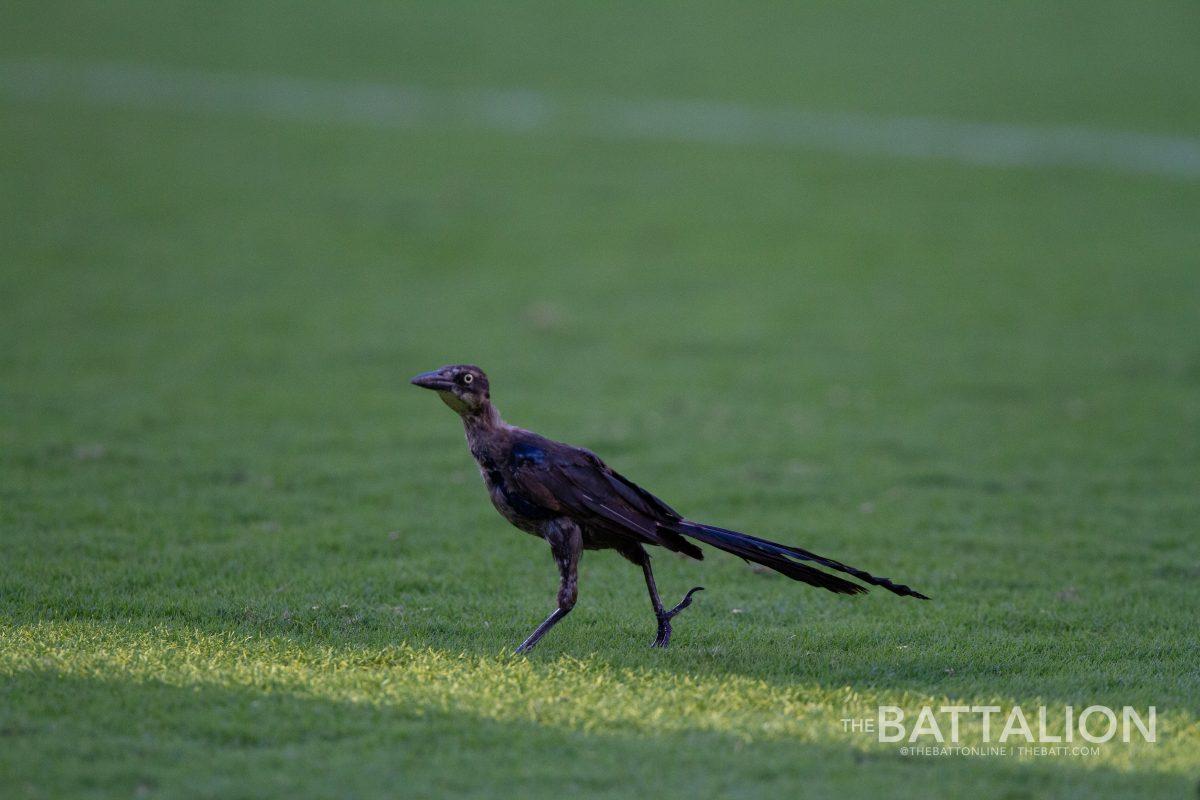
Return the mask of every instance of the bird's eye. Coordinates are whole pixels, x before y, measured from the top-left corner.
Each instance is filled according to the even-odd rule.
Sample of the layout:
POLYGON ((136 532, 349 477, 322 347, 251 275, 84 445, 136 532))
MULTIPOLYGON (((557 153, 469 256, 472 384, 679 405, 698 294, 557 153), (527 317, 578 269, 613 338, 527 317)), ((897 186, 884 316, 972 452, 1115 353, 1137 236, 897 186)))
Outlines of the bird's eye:
POLYGON ((468 373, 462 376, 462 382, 466 385, 470 384, 474 381, 473 375, 468 373))

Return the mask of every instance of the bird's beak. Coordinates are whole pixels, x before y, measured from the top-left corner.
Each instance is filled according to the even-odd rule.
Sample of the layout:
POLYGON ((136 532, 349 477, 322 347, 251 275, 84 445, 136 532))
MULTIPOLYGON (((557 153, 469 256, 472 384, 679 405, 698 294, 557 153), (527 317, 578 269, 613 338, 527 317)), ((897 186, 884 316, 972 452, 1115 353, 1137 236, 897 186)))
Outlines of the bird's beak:
POLYGON ((412 378, 410 382, 414 385, 433 390, 445 390, 452 387, 453 383, 439 371, 430 371, 418 375, 412 378))

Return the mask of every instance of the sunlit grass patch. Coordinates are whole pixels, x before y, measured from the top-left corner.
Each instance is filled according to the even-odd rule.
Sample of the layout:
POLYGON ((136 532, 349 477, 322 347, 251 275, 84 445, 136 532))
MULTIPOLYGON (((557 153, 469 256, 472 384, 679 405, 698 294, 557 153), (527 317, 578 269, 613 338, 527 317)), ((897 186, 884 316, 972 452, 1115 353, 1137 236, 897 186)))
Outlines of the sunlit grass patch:
MULTIPOLYGON (((295 698, 390 707, 408 714, 449 713, 500 722, 524 722, 597 734, 657 735, 702 732, 722 735, 744 743, 774 739, 827 746, 836 742, 866 752, 896 752, 896 744, 876 744, 875 736, 846 730, 843 719, 874 717, 879 706, 898 706, 908 711, 908 729, 922 706, 998 705, 1006 710, 1019 703, 1032 712, 1040 702, 1037 698, 937 697, 908 692, 859 690, 808 683, 781 684, 735 675, 696 675, 659 669, 616 667, 596 657, 580 658, 564 655, 548 659, 449 653, 405 644, 372 649, 301 644, 293 640, 159 627, 129 628, 109 623, 70 622, 0 628, 0 675, 39 671, 66 679, 154 682, 171 686, 240 689, 295 698)), ((1194 768, 1200 745, 1200 727, 1193 718, 1174 710, 1158 715, 1158 742, 1148 743, 1135 736, 1128 745, 1117 739, 1099 748, 1097 755, 1072 761, 1072 766, 1184 774, 1194 768)), ((978 747, 998 741, 998 721, 986 743, 978 720, 966 719, 961 729, 961 745, 978 747)), ((1051 711, 1049 734, 1063 734, 1060 708, 1051 711)))

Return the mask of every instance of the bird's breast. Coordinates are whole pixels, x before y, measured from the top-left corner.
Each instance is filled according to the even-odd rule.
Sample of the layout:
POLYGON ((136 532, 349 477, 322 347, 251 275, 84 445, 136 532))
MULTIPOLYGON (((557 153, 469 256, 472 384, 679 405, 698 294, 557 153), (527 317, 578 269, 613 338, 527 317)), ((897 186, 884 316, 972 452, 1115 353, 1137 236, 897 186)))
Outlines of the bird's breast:
POLYGON ((482 476, 494 506, 500 514, 517 527, 530 532, 537 533, 541 522, 560 516, 557 512, 543 507, 530 497, 511 481, 499 464, 486 454, 479 454, 477 458, 482 476))

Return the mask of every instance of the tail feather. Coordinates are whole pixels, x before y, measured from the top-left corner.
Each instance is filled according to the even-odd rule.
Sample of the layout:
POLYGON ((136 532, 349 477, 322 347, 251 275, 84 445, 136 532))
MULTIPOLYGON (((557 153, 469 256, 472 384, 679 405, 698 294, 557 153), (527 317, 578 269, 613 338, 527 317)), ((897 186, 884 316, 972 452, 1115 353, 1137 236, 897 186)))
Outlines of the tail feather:
POLYGON ((841 594, 860 594, 868 591, 865 587, 797 562, 808 561, 848 574, 871 585, 879 586, 898 595, 924 599, 929 598, 905 585, 897 584, 886 578, 876 577, 867 572, 815 554, 803 549, 784 545, 735 531, 684 520, 663 527, 775 570, 791 578, 841 594))

